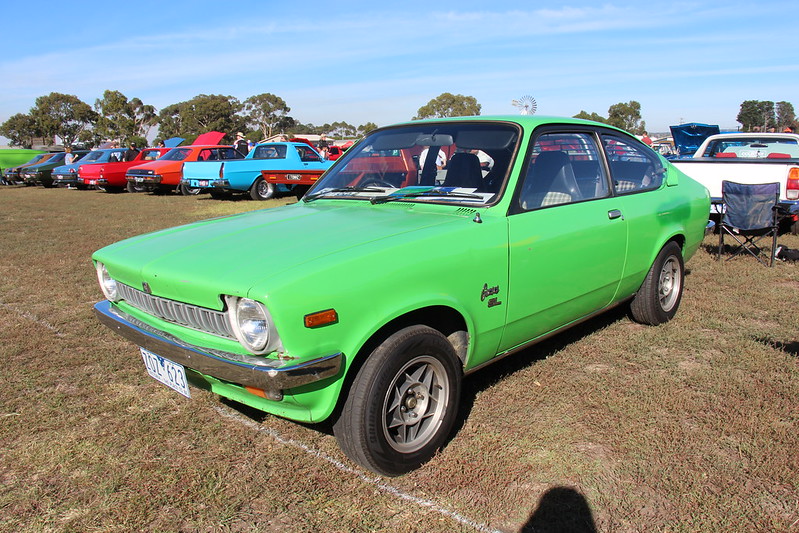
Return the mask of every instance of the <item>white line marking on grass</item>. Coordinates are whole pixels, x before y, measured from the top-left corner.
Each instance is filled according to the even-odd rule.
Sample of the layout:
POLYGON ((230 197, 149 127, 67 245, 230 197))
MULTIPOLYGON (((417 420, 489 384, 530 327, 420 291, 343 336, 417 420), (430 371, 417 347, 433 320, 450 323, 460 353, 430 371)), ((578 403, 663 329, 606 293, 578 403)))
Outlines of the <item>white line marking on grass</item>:
POLYGON ((231 409, 220 406, 214 406, 215 410, 227 418, 237 421, 250 428, 269 436, 279 443, 288 446, 301 450, 307 454, 323 460, 343 472, 354 476, 366 483, 373 485, 382 491, 402 499, 430 509, 454 520, 459 523, 479 531, 489 533, 500 533, 499 531, 469 519, 432 501, 411 495, 387 483, 380 478, 371 476, 365 472, 351 467, 332 457, 299 441, 283 437, 279 432, 265 427, 247 418, 231 409))
POLYGON ((64 335, 56 327, 28 312, 23 310, 23 311, 18 310, 13 306, 0 302, 0 308, 7 310, 13 314, 31 321, 55 333, 56 336, 60 337, 64 335))

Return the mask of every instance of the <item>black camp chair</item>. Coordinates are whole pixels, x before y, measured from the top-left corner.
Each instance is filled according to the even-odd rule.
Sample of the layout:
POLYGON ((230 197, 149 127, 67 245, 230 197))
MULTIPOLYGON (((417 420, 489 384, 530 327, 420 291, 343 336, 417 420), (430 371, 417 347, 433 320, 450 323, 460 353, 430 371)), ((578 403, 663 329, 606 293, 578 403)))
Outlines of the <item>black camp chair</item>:
POLYGON ((727 260, 745 252, 753 256, 764 266, 773 266, 777 244, 778 222, 777 211, 780 189, 779 183, 751 184, 744 184, 728 181, 722 181, 722 192, 723 214, 719 228, 719 239, 718 260, 721 259, 725 235, 732 236, 736 243, 727 260), (770 253, 766 254, 757 242, 770 235, 772 239, 770 253), (769 260, 768 264, 763 260, 766 256, 769 260))

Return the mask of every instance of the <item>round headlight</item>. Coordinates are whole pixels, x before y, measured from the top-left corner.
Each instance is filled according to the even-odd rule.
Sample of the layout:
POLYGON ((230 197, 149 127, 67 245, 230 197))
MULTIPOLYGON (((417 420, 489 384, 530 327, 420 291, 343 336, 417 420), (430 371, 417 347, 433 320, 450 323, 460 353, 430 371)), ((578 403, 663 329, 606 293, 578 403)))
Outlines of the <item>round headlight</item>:
POLYGON ((103 293, 108 300, 114 302, 118 301, 118 295, 117 282, 111 278, 104 264, 97 261, 96 266, 97 277, 103 293))
POLYGON ((239 298, 233 307, 233 326, 239 340, 242 345, 249 350, 256 353, 263 352, 267 346, 270 336, 270 326, 268 313, 263 305, 257 301, 246 298, 239 298))

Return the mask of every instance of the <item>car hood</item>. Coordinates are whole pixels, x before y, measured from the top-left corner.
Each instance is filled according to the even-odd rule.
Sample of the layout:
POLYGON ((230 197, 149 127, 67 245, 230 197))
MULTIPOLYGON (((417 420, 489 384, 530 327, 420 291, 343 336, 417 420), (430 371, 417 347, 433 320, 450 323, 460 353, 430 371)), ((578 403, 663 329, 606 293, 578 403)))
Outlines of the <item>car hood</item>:
POLYGON ((118 242, 96 252, 93 257, 106 265, 113 278, 141 290, 145 281, 155 295, 206 307, 221 309, 220 294, 247 295, 252 287, 266 281, 285 279, 300 270, 322 274, 331 254, 354 253, 354 248, 371 247, 376 251, 389 249, 396 238, 406 242, 408 233, 427 231, 440 231, 448 224, 463 224, 464 216, 454 215, 452 211, 424 212, 396 204, 371 206, 355 201, 352 206, 314 204, 301 204, 263 210, 171 228, 118 242))
POLYGON ((205 133, 198 136, 191 145, 215 145, 219 144, 224 137, 226 133, 215 131, 210 131, 205 133))
POLYGON ((675 145, 681 157, 685 157, 694 154, 703 141, 710 136, 719 133, 719 126, 697 123, 687 123, 679 125, 670 126, 670 128, 675 145))
POLYGON ((325 203, 301 204, 262 210, 173 228, 124 240, 97 251, 93 257, 106 265, 112 277, 121 282, 141 290, 145 281, 154 295, 211 308, 221 308, 220 293, 246 296, 252 287, 269 280, 285 279, 298 271, 322 273, 332 254, 351 254, 355 248, 372 247, 376 250, 388 250, 399 239, 406 243, 408 233, 427 231, 440 231, 448 224, 463 224, 464 215, 432 208, 428 213, 397 204, 370 206, 356 200, 352 206, 325 203))

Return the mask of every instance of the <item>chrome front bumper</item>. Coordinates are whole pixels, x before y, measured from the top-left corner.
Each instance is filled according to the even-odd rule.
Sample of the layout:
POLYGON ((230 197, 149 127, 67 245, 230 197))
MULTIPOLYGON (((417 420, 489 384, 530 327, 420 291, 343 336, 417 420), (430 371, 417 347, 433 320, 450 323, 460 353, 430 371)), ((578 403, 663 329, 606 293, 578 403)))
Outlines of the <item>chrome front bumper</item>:
POLYGON ((264 390, 267 398, 278 400, 282 398, 282 391, 315 382, 339 374, 344 354, 338 353, 304 362, 284 361, 211 350, 186 343, 175 337, 146 324, 112 306, 109 301, 105 300, 94 305, 95 316, 105 325, 123 337, 152 352, 200 373, 222 380, 264 390))

